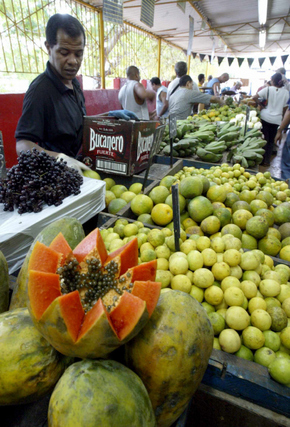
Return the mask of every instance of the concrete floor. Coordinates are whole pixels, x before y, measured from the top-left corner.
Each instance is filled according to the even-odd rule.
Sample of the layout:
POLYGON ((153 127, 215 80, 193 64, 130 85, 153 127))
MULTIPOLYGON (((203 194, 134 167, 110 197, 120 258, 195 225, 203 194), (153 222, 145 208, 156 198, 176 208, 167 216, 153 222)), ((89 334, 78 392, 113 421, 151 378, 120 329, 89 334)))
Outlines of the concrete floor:
POLYGON ((282 139, 282 141, 280 145, 277 149, 277 154, 274 154, 271 159, 271 162, 269 167, 263 166, 259 166, 259 171, 261 172, 270 171, 272 177, 281 178, 281 168, 280 168, 282 152, 284 144, 286 140, 287 135, 288 134, 284 133, 282 139))

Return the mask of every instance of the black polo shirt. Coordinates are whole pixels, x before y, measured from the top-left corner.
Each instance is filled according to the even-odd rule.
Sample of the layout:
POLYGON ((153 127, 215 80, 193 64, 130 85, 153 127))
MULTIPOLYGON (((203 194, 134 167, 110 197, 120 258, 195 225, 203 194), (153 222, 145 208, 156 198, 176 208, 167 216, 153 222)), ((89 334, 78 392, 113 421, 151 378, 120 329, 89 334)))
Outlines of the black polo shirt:
POLYGON ((83 117, 86 113, 84 96, 79 83, 75 77, 72 82, 74 89, 70 89, 65 86, 52 70, 50 63, 48 61, 46 71, 39 75, 30 85, 24 99, 22 115, 18 123, 15 135, 16 140, 26 139, 38 144, 45 149, 57 152, 61 152, 71 157, 75 157, 81 148, 83 129, 83 117))

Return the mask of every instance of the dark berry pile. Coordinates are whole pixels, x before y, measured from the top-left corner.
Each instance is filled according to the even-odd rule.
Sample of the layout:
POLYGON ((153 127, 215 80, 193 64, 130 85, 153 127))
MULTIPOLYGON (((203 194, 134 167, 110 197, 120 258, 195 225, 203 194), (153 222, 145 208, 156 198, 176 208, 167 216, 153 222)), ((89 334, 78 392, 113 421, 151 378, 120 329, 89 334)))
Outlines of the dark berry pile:
POLYGON ((12 167, 7 173, 7 179, 0 179, 0 203, 4 203, 4 211, 12 211, 16 208, 19 214, 30 212, 40 212, 44 204, 57 206, 61 204, 65 198, 71 195, 76 195, 80 193, 80 187, 83 182, 83 177, 75 170, 67 166, 66 162, 58 161, 53 157, 47 155, 44 151, 40 152, 34 149, 32 151, 22 152, 18 158, 18 164, 12 167))
MULTIPOLYGON (((117 285, 126 279, 119 279, 115 276, 118 272, 118 264, 113 260, 108 263, 105 267, 102 267, 100 260, 97 258, 93 257, 90 259, 86 260, 87 266, 88 268, 86 273, 81 272, 77 259, 72 259, 62 267, 58 268, 57 272, 60 276, 61 282, 61 288, 62 294, 70 293, 76 290, 80 291, 84 289, 82 303, 85 312, 91 309, 98 299, 104 297, 112 288, 119 296, 123 293, 117 285)), ((114 308, 114 303, 106 307, 109 312, 113 306, 114 308)), ((117 301, 118 297, 114 295, 113 300, 117 301)), ((124 290, 128 290, 124 286, 124 290)))

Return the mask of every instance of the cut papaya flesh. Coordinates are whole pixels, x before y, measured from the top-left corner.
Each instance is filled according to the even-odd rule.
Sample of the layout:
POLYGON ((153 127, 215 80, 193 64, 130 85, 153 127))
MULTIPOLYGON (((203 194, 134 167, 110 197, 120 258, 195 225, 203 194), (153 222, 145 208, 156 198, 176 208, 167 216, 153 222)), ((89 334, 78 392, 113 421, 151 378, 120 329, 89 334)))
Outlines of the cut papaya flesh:
POLYGON ((83 241, 79 243, 73 251, 73 254, 80 264, 90 252, 96 249, 100 258, 102 264, 104 264, 107 258, 107 251, 104 242, 100 233, 99 229, 97 228, 90 233, 83 241))
POLYGON ((62 266, 71 253, 72 255, 72 250, 61 232, 53 239, 53 240, 49 246, 50 249, 52 249, 57 252, 62 254, 63 255, 61 263, 62 266))
POLYGON ((137 238, 134 238, 134 239, 115 251, 110 253, 107 257, 106 262, 105 260, 105 265, 107 264, 115 258, 121 257, 120 258, 120 275, 124 274, 128 269, 137 265, 138 263, 138 243, 137 238))
POLYGON ((138 266, 138 244, 136 238, 121 248, 107 256, 106 249, 99 230, 94 230, 72 252, 61 234, 56 237, 49 248, 38 242, 33 249, 30 262, 30 267, 36 265, 38 270, 31 269, 28 283, 29 309, 35 325, 45 338, 59 351, 65 355, 86 358, 104 357, 119 346, 134 337, 145 326, 157 303, 160 291, 161 284, 154 282, 157 265, 156 259, 138 266), (61 260, 65 261, 60 265, 61 260))
POLYGON ((159 297, 161 289, 161 283, 159 282, 145 281, 135 281, 134 284, 132 291, 132 295, 134 295, 146 302, 147 310, 149 314, 150 318, 157 304, 159 297))
POLYGON ((146 309, 146 302, 126 291, 120 298, 119 303, 115 309, 111 312, 109 316, 113 327, 118 337, 121 341, 130 334, 137 324, 146 309))
POLYGON ((29 274, 28 285, 28 295, 32 312, 36 319, 39 320, 43 314, 50 305, 57 297, 61 296, 60 283, 59 274, 50 273, 39 271, 30 270, 29 274))
POLYGON ((131 282, 135 282, 136 280, 145 281, 149 281, 147 280, 153 281, 155 280, 157 267, 157 260, 154 260, 147 262, 137 265, 127 271, 131 273, 131 282))
POLYGON ((62 254, 57 252, 54 250, 46 246, 40 242, 36 242, 30 258, 28 266, 28 270, 34 270, 46 272, 55 273, 60 265, 62 258, 62 254))
POLYGON ((59 303, 63 319, 67 327, 69 333, 73 340, 76 341, 78 337, 85 314, 81 303, 80 296, 78 290, 65 295, 62 295, 59 299, 59 303))
POLYGON ((81 329, 78 336, 78 341, 82 339, 85 334, 89 331, 98 320, 101 316, 105 314, 109 322, 109 317, 103 303, 101 299, 99 299, 93 307, 86 315, 83 322, 81 329))

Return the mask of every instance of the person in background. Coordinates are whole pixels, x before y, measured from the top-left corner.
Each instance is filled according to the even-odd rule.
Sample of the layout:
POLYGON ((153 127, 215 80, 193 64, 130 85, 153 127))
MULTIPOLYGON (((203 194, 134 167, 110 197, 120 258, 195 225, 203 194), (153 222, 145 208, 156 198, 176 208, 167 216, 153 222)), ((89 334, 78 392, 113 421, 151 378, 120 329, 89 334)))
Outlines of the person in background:
MULTIPOLYGON (((285 143, 283 147, 281 159, 281 178, 284 180, 289 180, 290 178, 290 133, 289 131, 285 142, 285 143)), ((278 127, 274 142, 278 147, 281 142, 282 136, 283 131, 285 131, 290 123, 290 97, 287 103, 288 104, 288 108, 284 115, 283 119, 280 126, 278 127)))
POLYGON ((216 78, 212 78, 207 84, 207 88, 211 88, 210 89, 206 89, 205 92, 213 96, 218 96, 220 93, 220 84, 223 83, 227 82, 229 79, 229 74, 227 73, 223 73, 220 77, 216 78))
POLYGON ((199 88, 203 86, 205 82, 205 75, 203 74, 199 74, 198 77, 198 86, 199 88))
MULTIPOLYGON (((169 100, 171 94, 173 94, 179 87, 179 82, 181 77, 187 75, 187 66, 186 62, 182 61, 175 63, 175 68, 176 78, 169 84, 168 89, 167 96, 167 100, 169 100)), ((197 84, 193 82, 193 89, 198 90, 198 88, 197 84)))
POLYGON ((257 93, 262 90, 262 89, 266 87, 266 88, 270 86, 271 86, 271 81, 269 81, 265 80, 264 85, 258 88, 257 93))
POLYGON ((124 86, 120 89, 119 93, 118 98, 124 110, 128 110, 136 114, 137 117, 141 120, 149 120, 149 113, 147 104, 147 100, 155 100, 155 92, 150 90, 146 90, 140 82, 140 74, 139 69, 135 66, 129 66, 126 71, 127 81, 124 86))
POLYGON ((82 147, 83 117, 86 113, 84 96, 76 77, 82 62, 86 39, 84 29, 77 19, 67 14, 55 14, 49 18, 46 28, 46 37, 45 46, 48 52, 49 59, 45 71, 36 78, 30 85, 24 99, 22 114, 19 120, 15 134, 17 155, 22 151, 30 151, 34 148, 40 151, 46 151, 48 155, 64 159, 70 167, 74 167, 80 174, 82 169, 90 169, 76 159, 82 147))
POLYGON ((194 103, 198 103, 209 104, 210 102, 214 103, 218 103, 223 105, 223 101, 218 97, 213 96, 208 94, 203 94, 198 90, 193 90, 193 80, 189 75, 185 75, 180 78, 179 84, 180 86, 178 90, 170 96, 169 103, 169 114, 173 114, 176 115, 176 120, 185 119, 191 114, 194 103))
POLYGON ((235 92, 237 94, 241 88, 242 87, 242 83, 241 81, 237 81, 230 90, 235 92))
POLYGON ((209 75, 208 78, 208 82, 213 78, 212 75, 209 75))
POLYGON ((167 99, 167 91, 168 91, 167 87, 161 85, 161 80, 157 77, 153 77, 150 81, 152 85, 152 89, 156 92, 156 117, 158 121, 160 118, 164 118, 168 116, 168 106, 169 104, 167 99))
POLYGON ((264 159, 261 165, 269 166, 271 158, 275 137, 278 127, 282 123, 282 118, 287 107, 287 103, 289 96, 289 92, 284 88, 284 84, 281 73, 275 73, 271 78, 271 86, 264 88, 256 94, 252 99, 256 101, 260 98, 267 100, 267 106, 261 110, 260 114, 262 125, 262 131, 267 142, 265 148, 264 159))
POLYGON ((290 83, 288 79, 286 77, 286 69, 283 67, 282 67, 277 70, 277 73, 281 73, 282 75, 282 79, 284 83, 284 87, 289 93, 290 89, 290 83))

